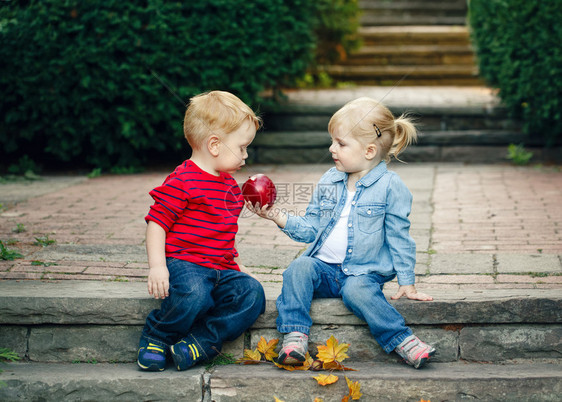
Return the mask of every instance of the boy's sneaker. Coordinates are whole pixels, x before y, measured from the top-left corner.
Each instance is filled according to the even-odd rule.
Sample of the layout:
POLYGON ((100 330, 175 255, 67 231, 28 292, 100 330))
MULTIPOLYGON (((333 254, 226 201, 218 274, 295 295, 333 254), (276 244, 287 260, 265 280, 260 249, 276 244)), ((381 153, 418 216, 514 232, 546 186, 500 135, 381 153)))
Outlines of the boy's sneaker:
POLYGON ((176 367, 178 371, 185 370, 195 365, 198 361, 202 360, 207 357, 204 352, 198 347, 196 343, 188 343, 185 338, 170 347, 170 350, 176 367))
POLYGON ((282 348, 277 359, 277 363, 285 365, 297 365, 302 363, 305 361, 308 348, 308 337, 306 334, 299 332, 292 332, 284 336, 282 348))
POLYGON ((437 351, 431 346, 423 342, 415 335, 411 335, 405 339, 402 343, 395 348, 395 351, 404 359, 406 363, 413 366, 417 369, 423 366, 429 358, 433 356, 437 351))
POLYGON ((166 364, 166 352, 165 348, 161 346, 143 339, 140 342, 138 353, 137 363, 139 367, 143 370, 150 371, 164 371, 166 364))

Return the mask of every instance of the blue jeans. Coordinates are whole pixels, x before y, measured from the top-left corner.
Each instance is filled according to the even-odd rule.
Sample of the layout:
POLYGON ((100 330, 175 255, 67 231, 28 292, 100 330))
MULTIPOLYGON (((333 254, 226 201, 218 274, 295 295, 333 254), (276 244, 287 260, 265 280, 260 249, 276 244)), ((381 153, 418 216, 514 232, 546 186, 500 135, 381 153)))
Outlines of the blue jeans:
POLYGON ((328 264, 316 258, 304 256, 293 261, 283 275, 283 283, 282 292, 277 301, 277 307, 279 315, 277 319, 277 328, 279 332, 284 333, 296 331, 308 334, 313 323, 309 312, 313 298, 334 298, 341 297, 343 302, 349 310, 367 323, 373 336, 386 353, 389 353, 412 333, 411 329, 405 325, 405 321, 398 311, 387 301, 382 291, 384 283, 391 280, 394 276, 386 277, 373 273, 354 276, 348 276, 344 274, 339 264, 328 264))
POLYGON ((160 309, 154 310, 148 315, 141 338, 165 347, 176 343, 184 338, 190 338, 190 342, 197 343, 208 359, 217 355, 225 341, 234 340, 250 327, 265 309, 265 296, 263 288, 257 280, 242 272, 230 270, 215 270, 178 259, 167 258, 167 265, 170 275, 170 285, 169 296, 162 301, 160 309))

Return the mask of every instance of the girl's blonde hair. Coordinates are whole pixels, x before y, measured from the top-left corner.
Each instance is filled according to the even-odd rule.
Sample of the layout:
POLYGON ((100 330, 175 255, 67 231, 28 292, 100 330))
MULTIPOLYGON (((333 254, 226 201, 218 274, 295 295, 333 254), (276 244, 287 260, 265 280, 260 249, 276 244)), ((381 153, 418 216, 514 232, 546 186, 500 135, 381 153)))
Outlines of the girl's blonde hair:
POLYGON ((396 119, 388 108, 376 100, 366 97, 361 97, 346 104, 333 115, 328 125, 329 132, 334 133, 336 129, 343 135, 350 135, 366 144, 373 143, 379 147, 381 158, 387 162, 393 157, 398 160, 398 155, 409 145, 417 139, 417 131, 412 119, 404 114, 396 119))
POLYGON ((200 94, 190 99, 190 102, 185 114, 183 123, 184 135, 192 149, 199 149, 204 145, 205 141, 210 135, 214 134, 222 138, 223 136, 236 130, 247 120, 258 130, 262 123, 262 119, 255 114, 251 108, 234 95, 228 92, 222 91, 212 91, 206 93, 200 94))

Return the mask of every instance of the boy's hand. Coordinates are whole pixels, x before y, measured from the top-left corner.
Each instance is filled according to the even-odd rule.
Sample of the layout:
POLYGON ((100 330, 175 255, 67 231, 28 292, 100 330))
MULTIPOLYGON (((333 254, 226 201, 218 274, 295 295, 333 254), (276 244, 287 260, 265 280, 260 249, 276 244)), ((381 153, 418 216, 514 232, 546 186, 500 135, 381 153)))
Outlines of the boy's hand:
POLYGON ((150 268, 148 279, 148 293, 156 299, 164 299, 169 296, 169 272, 166 266, 161 267, 156 267, 150 268))
POLYGON ((414 285, 406 285, 400 286, 397 292, 391 299, 396 300, 404 296, 405 296, 409 299, 423 301, 432 301, 433 297, 423 293, 418 293, 414 285))

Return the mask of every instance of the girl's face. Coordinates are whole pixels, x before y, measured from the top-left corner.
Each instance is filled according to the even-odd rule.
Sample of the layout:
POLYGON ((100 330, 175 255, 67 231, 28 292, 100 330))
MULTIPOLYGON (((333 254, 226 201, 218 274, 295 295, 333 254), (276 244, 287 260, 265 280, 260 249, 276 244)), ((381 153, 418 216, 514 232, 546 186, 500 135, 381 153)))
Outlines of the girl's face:
POLYGON ((366 158, 367 146, 355 138, 350 134, 342 135, 339 129, 332 133, 331 132, 332 143, 329 149, 336 166, 337 170, 348 173, 354 173, 363 171, 370 168, 370 160, 366 158))

